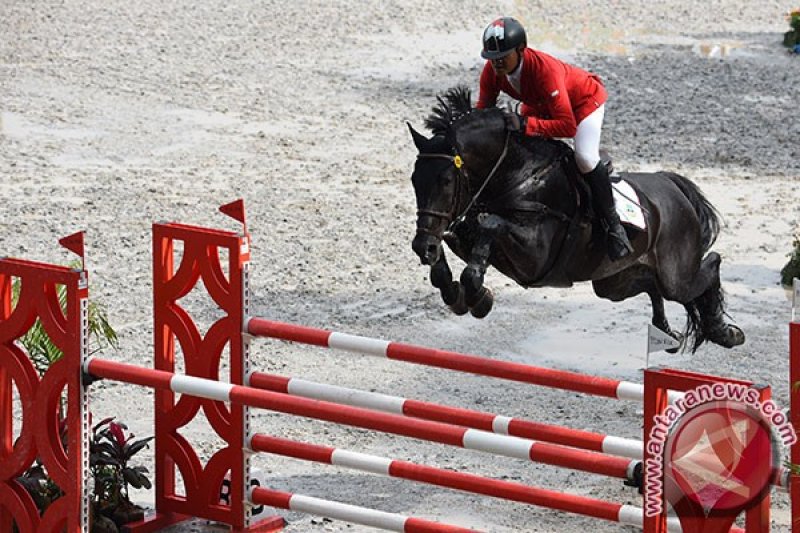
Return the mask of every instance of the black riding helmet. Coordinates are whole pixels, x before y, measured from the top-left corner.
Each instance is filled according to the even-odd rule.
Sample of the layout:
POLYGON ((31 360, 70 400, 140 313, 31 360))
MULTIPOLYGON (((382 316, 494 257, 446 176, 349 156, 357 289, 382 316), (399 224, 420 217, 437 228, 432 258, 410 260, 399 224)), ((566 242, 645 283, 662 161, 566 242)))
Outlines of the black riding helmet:
POLYGON ((515 50, 520 46, 527 46, 527 41, 526 34, 522 25, 515 19, 511 17, 501 17, 489 24, 485 29, 483 35, 483 50, 481 55, 484 59, 491 60, 498 59, 507 55, 515 50))

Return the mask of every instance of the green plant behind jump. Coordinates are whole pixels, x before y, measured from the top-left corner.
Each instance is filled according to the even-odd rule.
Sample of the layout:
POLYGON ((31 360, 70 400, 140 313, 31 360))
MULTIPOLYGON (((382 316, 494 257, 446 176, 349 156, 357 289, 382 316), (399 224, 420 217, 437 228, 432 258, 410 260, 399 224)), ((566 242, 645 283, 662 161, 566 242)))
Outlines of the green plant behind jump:
MULTIPOLYGON (((37 319, 35 323, 25 335, 20 338, 20 342, 27 352, 39 374, 43 375, 52 364, 64 355, 48 336, 40 320, 37 319)), ((91 355, 99 352, 108 347, 118 349, 118 338, 116 333, 109 322, 106 309, 100 304, 90 301, 88 308, 88 321, 90 348, 91 355)), ((58 285, 57 294, 62 310, 66 310, 66 289, 65 285, 58 285)), ((12 296, 13 306, 17 303, 21 287, 19 280, 15 280, 12 286, 12 296)), ((79 269, 80 262, 74 262, 69 265, 79 269)))
POLYGON ((793 246, 792 251, 789 255, 789 260, 783 267, 780 272, 781 278, 781 285, 787 288, 793 286, 793 278, 800 278, 800 237, 796 237, 793 242, 793 246))
POLYGON ((784 33, 784 45, 789 48, 793 52, 800 53, 800 7, 787 13, 786 18, 791 28, 790 30, 784 33))

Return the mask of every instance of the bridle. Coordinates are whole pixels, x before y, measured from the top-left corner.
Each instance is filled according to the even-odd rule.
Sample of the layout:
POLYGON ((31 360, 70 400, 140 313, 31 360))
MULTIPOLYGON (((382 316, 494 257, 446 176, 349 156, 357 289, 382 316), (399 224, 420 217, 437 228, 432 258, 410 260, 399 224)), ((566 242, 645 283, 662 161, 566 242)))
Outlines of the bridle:
MULTIPOLYGON (((433 216, 445 220, 451 219, 445 230, 446 233, 454 226, 462 221, 473 206, 507 155, 511 131, 507 131, 504 144, 503 151, 482 184, 462 211, 460 215, 453 217, 453 213, 457 210, 461 187, 463 182, 469 191, 469 182, 463 160, 454 148, 454 154, 440 153, 419 153, 416 159, 444 159, 453 163, 457 173, 457 188, 449 212, 421 209, 417 209, 417 218, 421 215, 433 216)), ((417 233, 426 233, 440 238, 441 236, 426 228, 417 227, 417 233)))
MULTIPOLYGON (((527 212, 542 217, 557 219, 564 230, 558 244, 554 233, 553 244, 557 246, 556 253, 550 255, 543 268, 544 274, 530 286, 547 279, 559 279, 563 272, 565 261, 573 254, 579 229, 581 225, 580 195, 573 182, 570 186, 574 189, 575 203, 575 211, 571 215, 535 200, 516 198, 517 192, 529 182, 539 180, 560 165, 564 165, 564 156, 555 159, 532 174, 513 184, 506 190, 495 195, 494 201, 499 201, 505 208, 498 206, 498 211, 527 212)), ((448 213, 427 209, 417 209, 418 224, 419 217, 425 215, 438 218, 448 225, 439 232, 417 225, 417 235, 426 234, 440 240, 467 216, 506 157, 509 145, 510 134, 507 130, 503 151, 478 190, 473 195, 469 189, 470 181, 462 158, 454 146, 452 154, 444 153, 419 153, 416 159, 443 159, 450 162, 455 166, 457 174, 456 190, 448 213), (472 198, 458 216, 452 217, 458 210, 461 197, 461 189, 464 185, 472 198)), ((478 217, 479 224, 483 212, 478 217)), ((445 224, 438 224, 438 228, 445 224)))

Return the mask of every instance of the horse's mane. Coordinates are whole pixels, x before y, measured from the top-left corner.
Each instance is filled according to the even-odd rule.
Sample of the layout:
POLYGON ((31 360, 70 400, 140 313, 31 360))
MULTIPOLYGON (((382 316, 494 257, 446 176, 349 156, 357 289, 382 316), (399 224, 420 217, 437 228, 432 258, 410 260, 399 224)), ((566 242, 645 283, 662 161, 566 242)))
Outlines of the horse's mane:
POLYGON ((447 135, 451 130, 453 125, 456 121, 472 112, 471 95, 470 89, 462 85, 460 85, 449 89, 437 97, 438 104, 432 108, 432 112, 425 121, 425 125, 436 135, 447 135))
MULTIPOLYGON (((476 111, 472 106, 470 89, 462 84, 447 90, 437 96, 437 104, 432 108, 432 112, 425 121, 425 125, 430 129, 435 136, 442 136, 451 139, 464 118, 476 111)), ((541 137, 514 136, 510 143, 527 154, 526 158, 546 163, 563 154, 571 149, 563 141, 541 137)), ((484 120, 504 112, 500 109, 495 107, 481 110, 481 116, 484 120)), ((484 125, 487 123, 482 121, 478 123, 484 125)))

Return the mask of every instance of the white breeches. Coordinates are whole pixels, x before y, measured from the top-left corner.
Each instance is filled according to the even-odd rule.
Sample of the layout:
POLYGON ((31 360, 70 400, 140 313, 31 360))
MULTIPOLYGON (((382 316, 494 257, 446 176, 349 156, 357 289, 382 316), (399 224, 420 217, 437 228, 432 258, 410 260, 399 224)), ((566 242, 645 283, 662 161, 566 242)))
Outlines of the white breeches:
POLYGON ((583 174, 587 173, 593 170, 600 160, 600 156, 599 151, 602 127, 604 116, 604 105, 601 106, 577 125, 577 130, 574 139, 574 145, 575 157, 578 169, 583 174))

